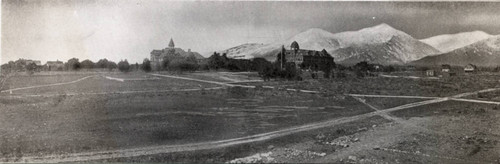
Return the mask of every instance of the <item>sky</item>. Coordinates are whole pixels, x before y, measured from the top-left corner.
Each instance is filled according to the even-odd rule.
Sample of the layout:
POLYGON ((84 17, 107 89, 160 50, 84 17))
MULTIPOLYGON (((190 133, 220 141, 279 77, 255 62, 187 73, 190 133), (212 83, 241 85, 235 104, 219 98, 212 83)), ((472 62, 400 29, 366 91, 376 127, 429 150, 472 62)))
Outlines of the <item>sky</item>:
POLYGON ((299 2, 280 2, 260 1, 256 2, 212 1, 169 1, 147 0, 30 0, 24 1, 12 0, 3 0, 1 12, 1 64, 21 58, 45 61, 59 60, 64 61, 74 57, 82 60, 89 59, 95 62, 100 59, 105 58, 116 62, 126 59, 131 63, 142 62, 144 58, 149 58, 151 50, 166 48, 171 37, 177 47, 193 50, 205 55, 246 43, 270 43, 286 39, 310 28, 320 28, 333 33, 356 30, 384 23, 409 34, 415 38, 421 39, 437 35, 479 30, 495 35, 500 34, 500 3, 492 2, 317 2, 299 2))

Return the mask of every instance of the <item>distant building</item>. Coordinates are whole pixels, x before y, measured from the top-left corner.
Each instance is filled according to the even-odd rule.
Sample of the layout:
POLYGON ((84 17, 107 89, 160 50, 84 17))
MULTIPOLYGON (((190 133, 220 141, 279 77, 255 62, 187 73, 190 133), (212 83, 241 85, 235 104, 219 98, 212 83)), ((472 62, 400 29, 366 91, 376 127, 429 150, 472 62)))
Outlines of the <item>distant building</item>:
POLYGON ((64 63, 62 61, 58 61, 58 60, 56 61, 47 61, 45 65, 47 70, 49 71, 53 71, 62 70, 64 69, 64 63))
POLYGON ((456 69, 454 72, 451 67, 451 66, 447 64, 443 64, 441 67, 441 75, 439 76, 443 77, 448 78, 446 77, 456 76, 457 74, 456 69))
POLYGON ((477 66, 476 66, 472 64, 469 64, 464 67, 464 72, 468 73, 473 72, 475 72, 477 70, 477 66))
POLYGON ((299 45, 295 40, 291 45, 291 50, 286 50, 283 45, 281 51, 277 55, 277 60, 280 64, 283 70, 286 63, 294 63, 298 67, 302 69, 317 70, 324 68, 328 68, 328 67, 332 68, 335 66, 334 59, 324 48, 322 51, 300 49, 299 45))
POLYGON ((431 76, 431 77, 436 75, 434 70, 426 70, 426 76, 431 76))
POLYGON ((28 65, 34 63, 37 67, 41 67, 42 66, 41 61, 37 60, 26 60, 26 65, 28 65))
POLYGON ((35 66, 34 71, 38 71, 37 72, 41 70, 43 66, 41 63, 41 61, 37 60, 26 60, 25 63, 25 65, 26 63, 25 68, 29 65, 31 64, 35 64, 35 66))
MULTIPOLYGON (((153 70, 159 70, 164 59, 167 57, 171 59, 180 58, 184 58, 191 55, 195 55, 196 58, 195 52, 191 52, 191 48, 190 50, 189 48, 187 52, 179 48, 176 48, 173 40, 172 37, 167 47, 161 50, 152 50, 150 58, 151 63, 153 70)), ((201 58, 197 57, 197 59, 202 59, 202 56, 201 58)))
POLYGON ((451 68, 451 66, 447 64, 443 64, 441 67, 441 72, 450 72, 451 68))

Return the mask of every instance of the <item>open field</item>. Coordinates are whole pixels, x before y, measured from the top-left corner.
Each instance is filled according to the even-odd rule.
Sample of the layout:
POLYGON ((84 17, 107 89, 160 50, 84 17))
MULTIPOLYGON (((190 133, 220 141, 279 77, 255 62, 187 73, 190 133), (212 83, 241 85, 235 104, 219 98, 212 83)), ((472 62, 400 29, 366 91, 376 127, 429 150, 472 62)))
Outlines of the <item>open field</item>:
MULTIPOLYGON (((77 83, 58 86, 52 86, 14 91, 13 95, 4 92, 0 98, 1 114, 1 151, 4 157, 11 157, 47 154, 59 154, 101 150, 107 150, 169 144, 179 144, 227 139, 251 135, 333 118, 358 115, 372 110, 354 101, 350 98, 333 101, 329 98, 316 95, 291 92, 275 92, 271 90, 257 90, 241 88, 233 88, 222 90, 213 90, 185 92, 161 92, 121 94, 81 95, 66 95, 66 93, 87 93, 143 90, 168 89, 199 88, 200 85, 212 88, 212 84, 201 83, 175 79, 152 79, 148 81, 127 81, 121 82, 104 78, 104 75, 90 78, 77 83), (37 97, 22 97, 34 94, 42 95, 37 97), (57 93, 58 95, 45 96, 43 95, 57 93)), ((137 78, 136 75, 122 75, 118 76, 108 75, 113 77, 128 78, 137 78)))
POLYGON ((330 80, 311 80, 296 82, 298 81, 272 81, 260 83, 262 85, 300 89, 321 91, 330 94, 364 94, 387 95, 423 96, 439 97, 444 96, 449 96, 465 92, 469 92, 489 88, 495 88, 500 87, 500 76, 497 74, 477 74, 479 75, 461 76, 455 76, 450 78, 432 79, 391 78, 379 77, 354 78, 354 77, 332 79, 330 80))
POLYGON ((77 80, 89 75, 68 78, 64 76, 42 76, 22 77, 31 82, 19 86, 18 90, 0 93, 0 161, 49 161, 166 162, 286 162, 423 163, 466 163, 475 162, 484 163, 497 162, 500 151, 499 111, 500 107, 495 100, 499 97, 496 89, 482 90, 499 87, 498 77, 493 75, 480 75, 442 79, 374 78, 356 79, 352 78, 328 80, 295 82, 258 82, 244 83, 248 80, 256 80, 255 75, 209 72, 163 76, 140 73, 123 74, 117 73, 98 73, 82 80, 77 80), (246 88, 224 84, 234 82, 247 85, 270 86, 275 88, 246 88), (304 89, 320 91, 319 94, 302 93, 285 89, 304 89), (466 99, 483 100, 476 102, 466 102, 453 100, 466 99), (38 79, 51 79, 52 83, 38 79))

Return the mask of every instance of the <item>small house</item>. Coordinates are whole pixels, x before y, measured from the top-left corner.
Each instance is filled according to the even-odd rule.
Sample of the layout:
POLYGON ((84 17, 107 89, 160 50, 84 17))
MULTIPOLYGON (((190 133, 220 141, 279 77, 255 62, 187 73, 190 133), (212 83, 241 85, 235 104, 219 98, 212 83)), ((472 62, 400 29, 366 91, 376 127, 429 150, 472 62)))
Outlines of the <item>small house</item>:
POLYGON ((441 67, 441 72, 450 72, 451 68, 451 66, 447 64, 443 64, 441 67))
POLYGON ((477 70, 477 66, 476 66, 472 64, 469 64, 464 67, 464 72, 468 73, 473 72, 475 72, 477 70))
POLYGON ((429 69, 431 70, 426 70, 426 76, 431 76, 432 77, 436 75, 434 70, 433 70, 429 69))
POLYGON ((46 64, 46 69, 49 71, 63 70, 64 66, 64 63, 62 61, 58 61, 59 60, 55 61, 47 61, 46 64))

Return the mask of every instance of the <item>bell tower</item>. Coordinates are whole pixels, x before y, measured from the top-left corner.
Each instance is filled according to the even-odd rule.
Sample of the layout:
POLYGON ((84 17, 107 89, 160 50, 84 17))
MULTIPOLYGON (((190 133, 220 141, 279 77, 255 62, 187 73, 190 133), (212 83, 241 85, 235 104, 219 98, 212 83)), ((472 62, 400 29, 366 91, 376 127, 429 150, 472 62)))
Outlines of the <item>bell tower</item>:
POLYGON ((175 46, 175 45, 172 38, 171 39, 168 46, 170 48, 174 48, 175 46))

